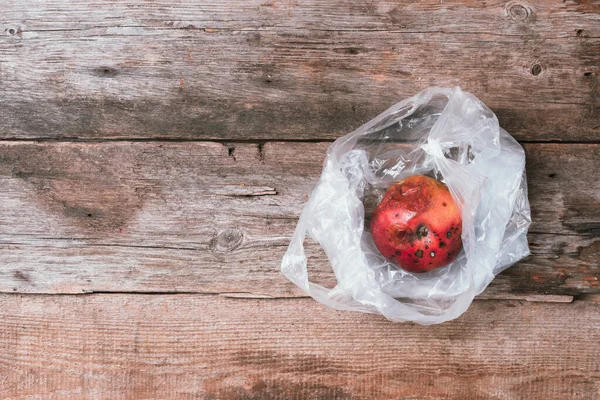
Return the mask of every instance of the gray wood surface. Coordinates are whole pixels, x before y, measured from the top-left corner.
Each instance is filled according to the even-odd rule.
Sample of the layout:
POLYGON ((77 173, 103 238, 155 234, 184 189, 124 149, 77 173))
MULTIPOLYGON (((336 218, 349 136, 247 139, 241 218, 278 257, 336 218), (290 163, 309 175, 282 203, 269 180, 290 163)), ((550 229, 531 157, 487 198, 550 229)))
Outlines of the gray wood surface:
POLYGON ((432 85, 459 86, 476 94, 497 113, 503 127, 520 140, 559 140, 596 141, 600 126, 600 95, 597 77, 600 73, 600 12, 596 1, 540 1, 530 4, 514 2, 367 1, 357 5, 355 0, 315 1, 236 1, 224 3, 195 0, 115 1, 4 1, 0 8, 4 34, 0 36, 0 138, 87 138, 286 139, 332 139, 359 126, 398 101, 432 85))
MULTIPOLYGON (((600 349, 600 3, 595 0, 486 1, 332 0, 262 0, 215 2, 203 0, 14 0, 0 2, 0 399, 190 399, 223 400, 358 399, 563 400, 600 398, 600 349), (279 274, 279 264, 304 204, 320 173, 328 142, 356 128, 396 102, 432 85, 459 86, 479 96, 497 115, 502 126, 525 145, 533 221, 529 237, 532 255, 500 275, 461 318, 442 325, 426 327, 391 323, 378 316, 332 311, 307 298, 279 274)), ((311 279, 331 287, 336 282, 317 244, 307 243, 311 279)))

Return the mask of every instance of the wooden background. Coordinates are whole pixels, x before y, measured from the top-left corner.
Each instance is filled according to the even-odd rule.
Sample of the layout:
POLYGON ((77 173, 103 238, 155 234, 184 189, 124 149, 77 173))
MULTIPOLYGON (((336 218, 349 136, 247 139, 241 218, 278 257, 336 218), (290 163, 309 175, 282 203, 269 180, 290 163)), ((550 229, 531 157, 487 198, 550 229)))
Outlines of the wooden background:
MULTIPOLYGON (((227 400, 322 399, 600 399, 600 2, 591 0, 493 1, 260 0, 252 1, 162 0, 7 0, 0 4, 0 399, 223 399, 227 400), (319 176, 324 155, 330 141, 361 125, 394 103, 431 85, 459 86, 477 95, 496 113, 502 126, 524 145, 533 218, 529 239, 532 255, 500 275, 460 319, 438 326, 393 324, 377 316, 333 311, 307 298, 279 274, 279 265, 303 205, 319 176)), ((310 242, 311 279, 330 286, 335 283, 323 252, 310 242)))

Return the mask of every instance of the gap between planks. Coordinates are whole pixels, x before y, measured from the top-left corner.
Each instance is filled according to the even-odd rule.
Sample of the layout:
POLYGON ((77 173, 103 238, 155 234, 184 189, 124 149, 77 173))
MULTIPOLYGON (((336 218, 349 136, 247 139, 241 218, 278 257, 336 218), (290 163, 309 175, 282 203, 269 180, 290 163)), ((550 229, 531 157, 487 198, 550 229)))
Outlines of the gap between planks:
MULTIPOLYGON (((84 292, 61 293, 33 292, 1 292, 5 295, 9 295, 54 296, 80 296, 103 295, 142 295, 165 296, 181 296, 192 295, 215 296, 228 298, 251 299, 268 300, 273 301, 306 299, 311 297, 307 295, 273 296, 262 295, 245 292, 216 292, 194 291, 88 291, 84 292)), ((600 302, 600 295, 579 295, 575 296, 565 295, 538 295, 534 294, 526 295, 507 294, 501 298, 492 296, 487 296, 485 293, 480 296, 476 297, 474 301, 519 301, 549 303, 571 303, 575 300, 580 300, 596 302, 600 302)))
MULTIPOLYGON (((267 138, 235 139, 229 140, 225 139, 197 138, 169 138, 165 137, 143 138, 136 137, 126 138, 122 137, 116 138, 88 138, 66 137, 62 138, 42 137, 36 138, 0 138, 0 142, 21 143, 88 143, 92 144, 115 143, 199 143, 206 142, 226 145, 231 144, 258 144, 260 145, 268 143, 333 143, 335 139, 291 139, 283 138, 279 139, 267 138)), ((579 145, 600 144, 600 140, 556 140, 552 139, 544 140, 532 140, 525 139, 517 141, 522 144, 570 144, 579 145)))

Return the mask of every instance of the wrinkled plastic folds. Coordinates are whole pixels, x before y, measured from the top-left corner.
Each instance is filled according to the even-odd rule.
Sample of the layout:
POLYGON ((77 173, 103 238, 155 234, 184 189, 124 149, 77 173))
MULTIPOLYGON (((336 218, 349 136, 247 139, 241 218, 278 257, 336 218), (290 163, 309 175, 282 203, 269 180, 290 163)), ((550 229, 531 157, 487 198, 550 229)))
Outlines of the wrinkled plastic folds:
POLYGON ((526 234, 531 221, 525 172, 525 155, 522 148, 499 124, 495 115, 475 96, 458 88, 432 87, 395 105, 353 132, 338 139, 329 147, 321 176, 302 212, 291 242, 282 262, 282 272, 286 277, 319 302, 337 309, 381 314, 392 321, 411 321, 425 325, 441 323, 456 318, 466 311, 476 295, 482 292, 498 273, 529 254, 526 234), (427 273, 410 273, 388 262, 376 249, 369 231, 369 217, 389 186, 409 176, 418 174, 429 175, 445 183, 462 211, 462 231, 463 251, 450 265, 427 273), (330 289, 309 281, 303 242, 307 234, 321 245, 329 260, 338 285, 330 289))

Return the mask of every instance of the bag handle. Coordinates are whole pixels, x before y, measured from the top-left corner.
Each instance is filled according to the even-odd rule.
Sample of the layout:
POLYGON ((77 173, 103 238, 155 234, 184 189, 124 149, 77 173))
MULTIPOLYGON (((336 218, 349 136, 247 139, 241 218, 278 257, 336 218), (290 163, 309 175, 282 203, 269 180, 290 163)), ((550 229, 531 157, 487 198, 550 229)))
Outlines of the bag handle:
POLYGON ((333 308, 340 310, 352 311, 375 312, 374 310, 367 308, 359 302, 347 295, 337 286, 332 289, 328 289, 318 284, 309 281, 308 274, 308 260, 305 254, 304 247, 304 240, 307 234, 309 233, 307 223, 309 215, 313 214, 315 200, 311 195, 311 200, 307 203, 301 215, 294 234, 282 261, 281 270, 284 275, 306 293, 319 302, 333 308))

